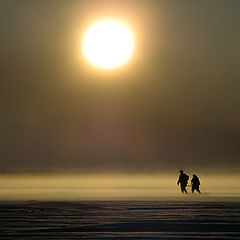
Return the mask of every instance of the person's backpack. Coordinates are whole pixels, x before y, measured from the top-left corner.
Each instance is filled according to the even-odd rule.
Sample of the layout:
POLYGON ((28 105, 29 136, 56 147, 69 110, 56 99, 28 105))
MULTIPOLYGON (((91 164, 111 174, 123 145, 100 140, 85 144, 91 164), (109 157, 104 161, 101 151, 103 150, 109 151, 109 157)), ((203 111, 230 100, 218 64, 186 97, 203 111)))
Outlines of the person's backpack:
POLYGON ((185 174, 184 175, 184 181, 187 183, 189 179, 189 176, 185 174))
POLYGON ((187 184, 188 180, 189 180, 189 176, 185 174, 183 174, 182 177, 182 182, 186 184, 187 184))

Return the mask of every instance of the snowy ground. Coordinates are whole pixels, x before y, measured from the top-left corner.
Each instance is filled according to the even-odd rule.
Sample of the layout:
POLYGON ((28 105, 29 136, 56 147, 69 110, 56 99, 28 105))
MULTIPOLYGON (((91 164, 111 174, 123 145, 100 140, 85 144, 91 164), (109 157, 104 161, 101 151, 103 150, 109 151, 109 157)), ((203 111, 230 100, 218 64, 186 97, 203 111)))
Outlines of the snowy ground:
POLYGON ((157 239, 189 239, 193 240, 198 239, 240 239, 240 201, 230 202, 179 201, 94 201, 62 202, 51 202, 26 201, 22 202, 4 202, 0 203, 0 238, 9 240, 14 239, 18 240, 25 239, 88 239, 92 240, 97 239, 142 239, 146 240, 157 239))
POLYGON ((145 174, 24 174, 1 174, 0 179, 0 240, 55 239, 87 239, 92 240, 99 239, 126 239, 148 240, 155 239, 189 239, 193 240, 198 239, 240 239, 240 198, 239 175, 200 175, 202 194, 181 194, 179 188, 176 184, 178 175, 145 174))

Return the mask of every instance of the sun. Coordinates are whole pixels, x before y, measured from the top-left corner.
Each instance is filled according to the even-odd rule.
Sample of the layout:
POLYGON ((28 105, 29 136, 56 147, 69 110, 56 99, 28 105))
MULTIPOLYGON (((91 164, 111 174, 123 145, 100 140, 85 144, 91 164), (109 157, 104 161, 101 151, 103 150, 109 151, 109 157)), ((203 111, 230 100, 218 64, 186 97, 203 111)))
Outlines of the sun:
POLYGON ((83 36, 82 47, 82 51, 84 56, 88 63, 98 68, 108 70, 114 69, 122 66, 128 62, 131 58, 134 52, 135 48, 135 43, 134 34, 125 22, 119 20, 113 19, 105 19, 96 22, 90 26, 86 31, 83 36))

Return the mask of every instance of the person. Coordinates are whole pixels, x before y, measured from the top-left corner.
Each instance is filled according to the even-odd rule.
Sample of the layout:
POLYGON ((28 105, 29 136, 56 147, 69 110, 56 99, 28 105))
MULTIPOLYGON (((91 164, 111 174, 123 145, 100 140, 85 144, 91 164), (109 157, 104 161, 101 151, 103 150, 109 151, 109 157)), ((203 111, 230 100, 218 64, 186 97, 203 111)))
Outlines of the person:
POLYGON ((186 187, 188 183, 189 177, 189 176, 184 173, 183 170, 178 171, 180 172, 179 178, 177 184, 178 186, 180 183, 180 186, 182 193, 187 193, 186 187))
POLYGON ((193 194, 195 190, 199 193, 201 193, 199 188, 200 184, 199 178, 198 178, 194 173, 191 181, 191 186, 192 188, 191 189, 193 194))

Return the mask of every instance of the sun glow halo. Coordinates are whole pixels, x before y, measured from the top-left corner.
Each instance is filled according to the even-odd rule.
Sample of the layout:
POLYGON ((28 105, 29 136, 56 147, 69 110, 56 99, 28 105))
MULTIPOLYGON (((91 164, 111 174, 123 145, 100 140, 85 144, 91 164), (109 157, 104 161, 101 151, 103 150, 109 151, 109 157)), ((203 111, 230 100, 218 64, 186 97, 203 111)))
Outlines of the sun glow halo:
POLYGON ((97 22, 88 28, 83 37, 82 49, 85 59, 92 65, 98 68, 105 69, 113 69, 119 67, 123 65, 132 57, 135 47, 134 37, 132 32, 128 26, 123 22, 118 20, 110 19, 105 19, 97 22))

